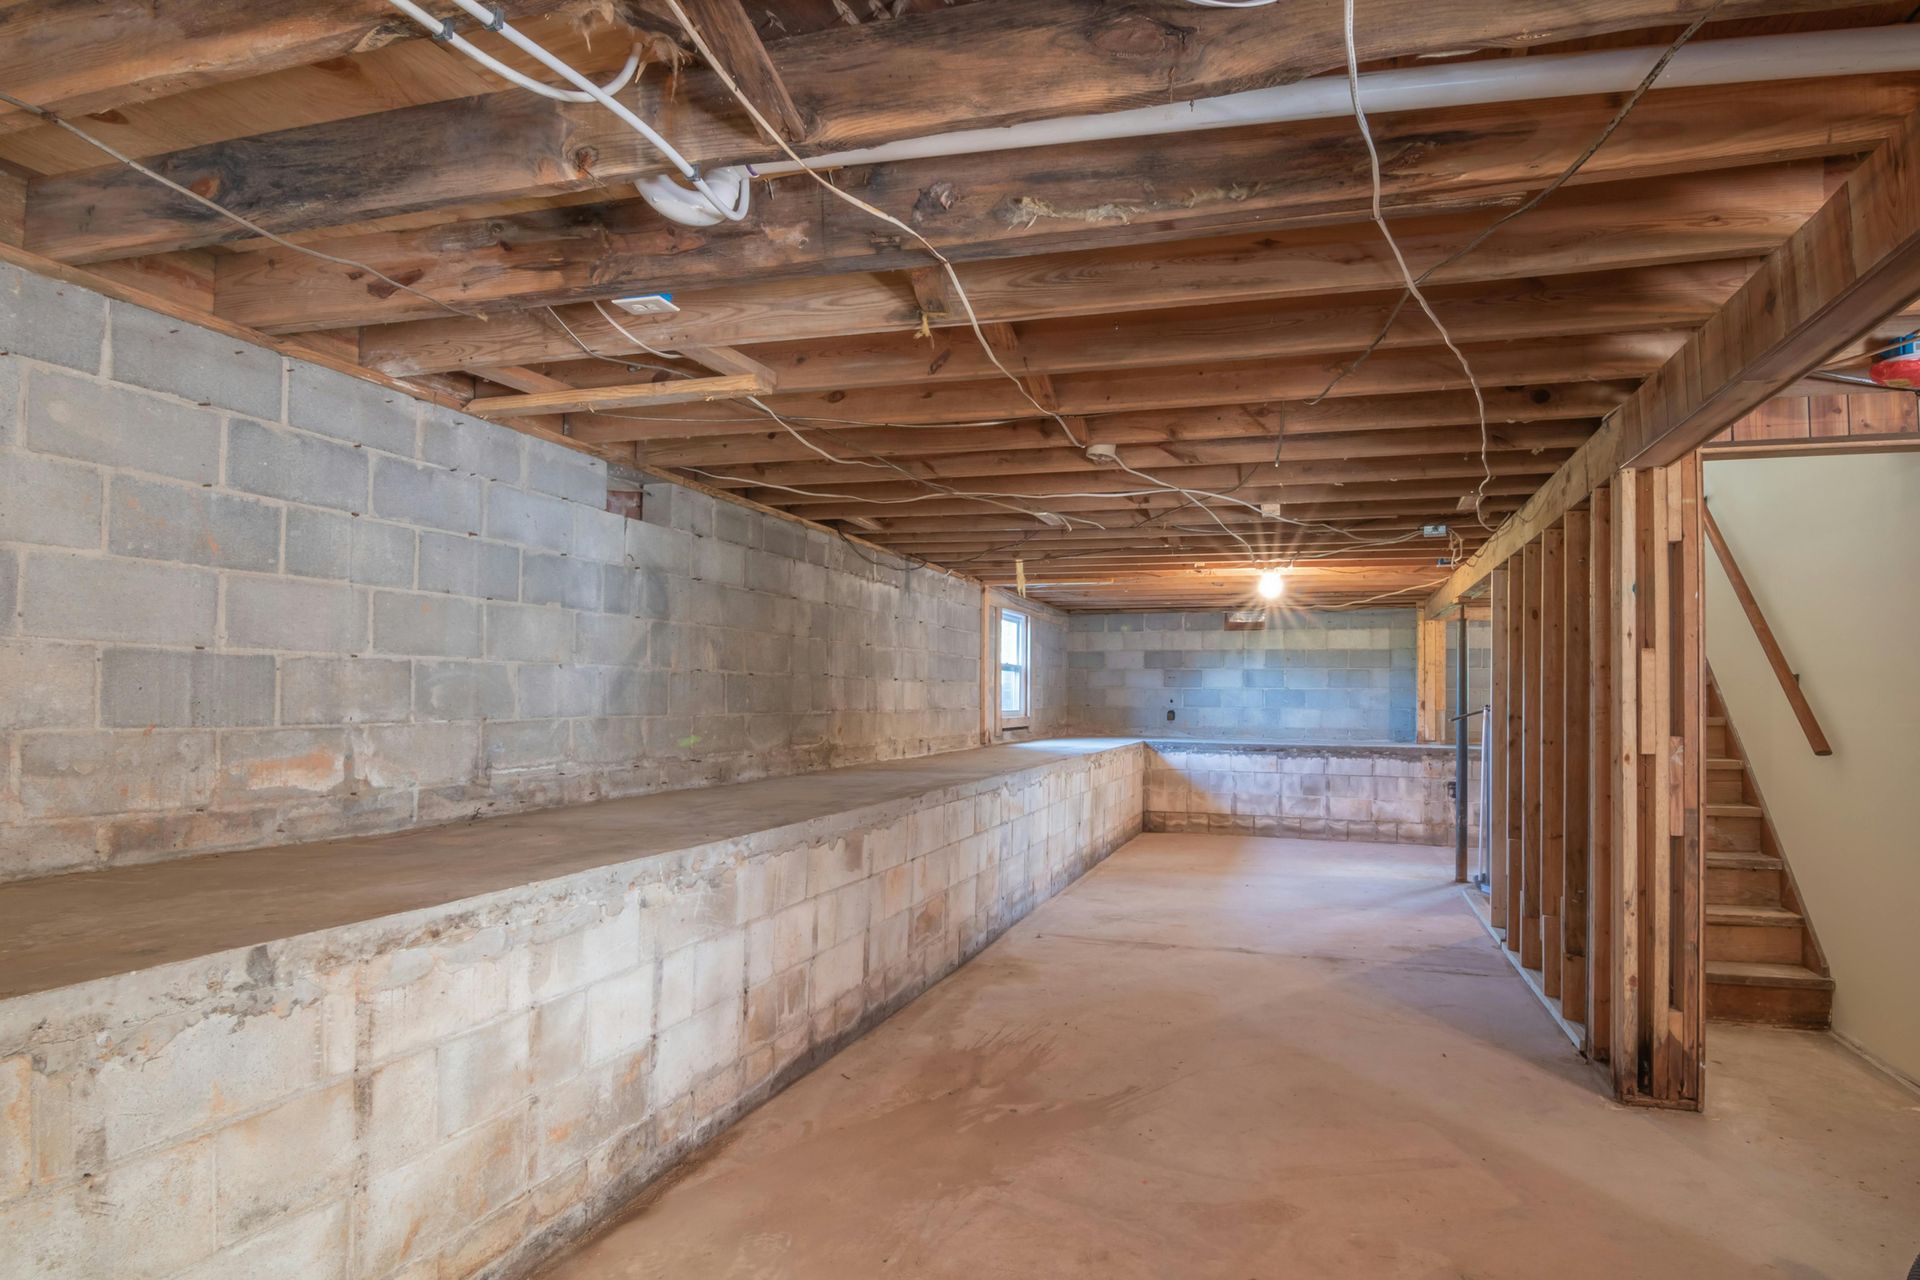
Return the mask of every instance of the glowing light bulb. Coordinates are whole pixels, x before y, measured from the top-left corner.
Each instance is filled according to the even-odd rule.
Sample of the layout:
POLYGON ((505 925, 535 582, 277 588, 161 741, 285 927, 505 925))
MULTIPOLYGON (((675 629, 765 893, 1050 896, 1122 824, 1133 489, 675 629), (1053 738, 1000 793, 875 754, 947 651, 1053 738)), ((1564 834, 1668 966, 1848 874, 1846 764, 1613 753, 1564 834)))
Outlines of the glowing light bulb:
POLYGON ((1262 598, 1270 601, 1280 598, 1284 591, 1284 575, 1280 569, 1269 569, 1260 574, 1257 585, 1257 592, 1262 598))

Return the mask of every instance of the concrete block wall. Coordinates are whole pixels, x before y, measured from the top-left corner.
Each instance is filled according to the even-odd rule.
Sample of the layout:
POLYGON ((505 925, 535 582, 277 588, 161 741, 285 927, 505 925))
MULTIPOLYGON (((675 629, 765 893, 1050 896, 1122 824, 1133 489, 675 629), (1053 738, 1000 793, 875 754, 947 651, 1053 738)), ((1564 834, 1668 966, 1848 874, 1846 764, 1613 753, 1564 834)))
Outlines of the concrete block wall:
POLYGON ((947 972, 1141 829, 1145 748, 1133 742, 825 818, 400 915, 0 1002, 0 1280, 390 1280, 519 1275, 619 1205, 679 1156, 947 972))
POLYGON ((1411 742, 1415 733, 1415 617, 1411 608, 1331 612, 1275 612, 1264 630, 1227 631, 1224 611, 1143 613, 1075 613, 1070 616, 1068 645, 1070 721, 1082 732, 1256 739, 1285 742, 1411 742))
POLYGON ((0 860, 0 880, 216 850, 375 832, 484 814, 968 746, 978 742, 979 587, 856 552, 831 536, 665 484, 647 488, 639 521, 606 511, 607 474, 599 460, 60 283, 0 265, 0 860))
MULTIPOLYGON (((1340 748, 1156 741, 1149 743, 1146 827, 1151 831, 1229 834, 1445 845, 1454 843, 1455 806, 1446 786, 1455 773, 1452 747, 1406 746, 1340 748)), ((1478 839, 1479 796, 1469 782, 1469 839, 1478 839)))

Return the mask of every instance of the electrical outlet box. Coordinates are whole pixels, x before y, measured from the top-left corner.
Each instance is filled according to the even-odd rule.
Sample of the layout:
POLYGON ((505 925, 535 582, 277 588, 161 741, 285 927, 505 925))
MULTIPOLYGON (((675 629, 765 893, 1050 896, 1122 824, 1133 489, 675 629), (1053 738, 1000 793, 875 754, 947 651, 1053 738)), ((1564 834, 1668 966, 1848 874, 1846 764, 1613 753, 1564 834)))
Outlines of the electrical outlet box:
POLYGON ((1175 720, 1176 716, 1176 712, 1170 708, 1167 712, 1167 720, 1170 722, 1175 720))
POLYGON ((632 315, 650 315, 673 314, 680 310, 667 293, 636 295, 612 299, 612 305, 632 315))

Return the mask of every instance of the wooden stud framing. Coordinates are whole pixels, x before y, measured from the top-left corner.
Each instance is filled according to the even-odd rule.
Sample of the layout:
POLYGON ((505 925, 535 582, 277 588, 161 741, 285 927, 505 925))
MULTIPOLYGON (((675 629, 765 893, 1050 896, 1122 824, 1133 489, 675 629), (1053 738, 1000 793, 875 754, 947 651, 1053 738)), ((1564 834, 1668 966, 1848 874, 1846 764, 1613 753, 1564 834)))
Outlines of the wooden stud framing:
POLYGON ((1507 566, 1507 607, 1506 632, 1502 639, 1507 676, 1504 724, 1502 728, 1505 786, 1501 815, 1502 839, 1506 863, 1506 947, 1517 952, 1524 918, 1523 892, 1525 827, 1525 795, 1524 744, 1526 593, 1525 557, 1523 553, 1507 566))
POLYGON ((1623 1101, 1696 1109, 1702 1104, 1704 1084, 1703 842, 1701 832, 1704 785, 1704 678, 1700 466, 1697 454, 1669 467, 1622 473, 1615 487, 1613 522, 1615 600, 1620 605, 1615 666, 1617 720, 1610 728, 1616 751, 1615 793, 1613 1022, 1610 1060, 1617 1093, 1623 1101))
POLYGON ((1613 801, 1615 774, 1610 751, 1616 711, 1614 673, 1615 619, 1619 606, 1613 592, 1613 486, 1603 486, 1591 495, 1588 580, 1590 682, 1588 687, 1589 745, 1585 766, 1589 782, 1588 811, 1588 873, 1587 1004, 1583 1017, 1588 1052, 1595 1061, 1605 1062, 1609 1057, 1612 1029, 1612 982, 1614 923, 1611 888, 1617 839, 1613 801))
POLYGON ((1505 732, 1508 703, 1511 697, 1512 674, 1506 639, 1509 628, 1509 593, 1510 571, 1504 566, 1495 570, 1490 579, 1490 661, 1489 712, 1482 727, 1485 766, 1488 771, 1487 801, 1481 819, 1489 852, 1488 862, 1490 922, 1495 929, 1507 928, 1508 834, 1505 820, 1508 772, 1505 732))
POLYGON ((1419 622, 1416 641, 1417 742, 1436 743, 1451 739, 1450 727, 1445 720, 1448 698, 1446 686, 1448 620, 1423 618, 1419 622))
POLYGON ((1551 1000, 1561 992, 1565 871, 1564 758, 1565 668, 1564 632, 1565 530, 1559 525, 1544 531, 1541 541, 1540 628, 1540 682, 1539 747, 1541 980, 1543 992, 1551 1000))
POLYGON ((1589 928, 1590 800, 1589 774, 1591 762, 1590 717, 1591 680, 1589 634, 1590 598, 1590 510, 1576 507, 1564 517, 1565 555, 1562 613, 1564 688, 1562 703, 1562 849, 1561 970, 1560 987, 1563 1016, 1573 1022, 1584 1022, 1587 1015, 1587 953, 1589 928))
POLYGON ((1520 773, 1522 784, 1521 902, 1519 951, 1524 968, 1539 969, 1541 961, 1542 866, 1544 803, 1542 768, 1543 719, 1542 612, 1544 554, 1540 540, 1527 545, 1521 556, 1524 575, 1522 641, 1522 739, 1520 773))

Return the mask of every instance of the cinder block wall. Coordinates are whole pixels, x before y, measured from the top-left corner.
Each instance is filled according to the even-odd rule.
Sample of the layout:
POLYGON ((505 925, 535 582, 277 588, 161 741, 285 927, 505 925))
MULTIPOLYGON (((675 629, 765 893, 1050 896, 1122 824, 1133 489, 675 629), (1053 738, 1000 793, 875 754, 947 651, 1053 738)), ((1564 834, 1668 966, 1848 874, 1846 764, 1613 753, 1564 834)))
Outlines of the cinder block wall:
POLYGON ((1226 631, 1224 611, 1149 613, 1075 613, 1069 619, 1069 719, 1076 730, 1096 733, 1255 739, 1283 742, 1411 742, 1415 733, 1415 614, 1406 609, 1275 613, 1265 630, 1226 631))
POLYGON ((977 742, 980 591, 975 584, 857 552, 833 537, 664 484, 647 489, 640 521, 606 512, 606 467, 595 459, 69 286, 0 266, 0 880, 213 850, 372 832, 495 812, 971 746, 977 742))
POLYGON ((681 1156, 955 967, 1141 830, 1145 748, 1126 745, 857 810, 395 916, 0 1001, 0 1279, 93 1280, 108 1277, 370 1280, 515 1276, 588 1229, 681 1156))

